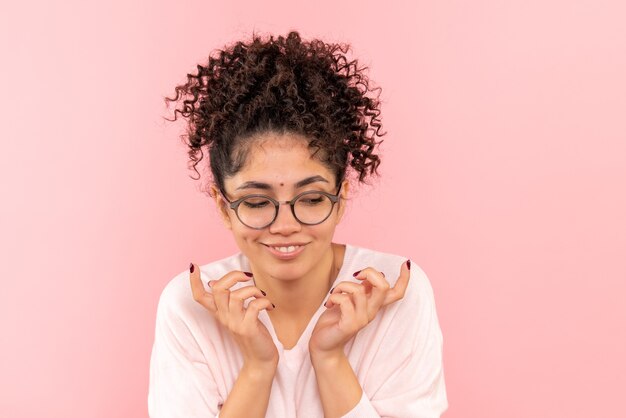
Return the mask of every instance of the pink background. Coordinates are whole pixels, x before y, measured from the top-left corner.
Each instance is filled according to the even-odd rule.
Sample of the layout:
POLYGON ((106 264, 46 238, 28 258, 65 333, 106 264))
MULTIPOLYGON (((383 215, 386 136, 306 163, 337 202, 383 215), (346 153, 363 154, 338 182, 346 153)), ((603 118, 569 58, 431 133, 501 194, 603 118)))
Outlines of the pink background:
POLYGON ((406 255, 427 271, 434 289, 445 343, 444 363, 450 407, 446 418, 625 417, 626 313, 622 300, 626 291, 626 10, 622 1, 351 1, 275 2, 217 2, 125 1, 91 2, 75 1, 2 4, 0 12, 2 148, 0 154, 2 175, 0 328, 0 417, 146 417, 148 370, 157 301, 163 286, 192 261, 203 264, 236 252, 235 242, 219 222, 213 206, 191 178, 178 137, 183 127, 162 122, 167 113, 162 100, 213 50, 255 30, 280 34, 296 28, 305 36, 352 43, 354 56, 370 68, 370 77, 383 88, 385 137, 381 180, 358 191, 335 240, 406 255))

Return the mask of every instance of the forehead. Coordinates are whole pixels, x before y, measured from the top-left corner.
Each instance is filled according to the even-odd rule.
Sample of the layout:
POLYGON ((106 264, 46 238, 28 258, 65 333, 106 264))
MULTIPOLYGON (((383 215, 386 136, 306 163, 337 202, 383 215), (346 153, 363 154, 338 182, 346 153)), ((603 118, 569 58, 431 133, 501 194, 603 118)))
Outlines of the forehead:
POLYGON ((308 142, 301 137, 290 135, 268 135, 252 142, 246 156, 245 164, 239 172, 230 179, 236 183, 254 180, 276 185, 283 183, 288 185, 293 184, 305 177, 315 175, 320 175, 324 177, 330 182, 332 173, 330 169, 316 158, 311 156, 312 151, 308 146, 308 142))

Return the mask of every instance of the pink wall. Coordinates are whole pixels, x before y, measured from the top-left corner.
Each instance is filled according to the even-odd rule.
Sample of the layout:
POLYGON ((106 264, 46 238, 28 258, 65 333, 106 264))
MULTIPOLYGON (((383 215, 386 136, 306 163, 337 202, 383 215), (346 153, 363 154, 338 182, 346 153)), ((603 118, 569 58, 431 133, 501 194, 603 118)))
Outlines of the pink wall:
POLYGON ((186 155, 178 140, 179 128, 161 122, 166 113, 162 100, 212 50, 254 29, 284 34, 293 27, 305 35, 348 41, 383 91, 385 136, 381 181, 359 190, 336 240, 408 255, 428 273, 434 289, 445 342, 445 369, 450 407, 446 418, 625 417, 623 395, 626 382, 626 311, 621 300, 626 292, 626 31, 623 1, 471 1, 366 2, 314 1, 295 8, 295 2, 189 2, 116 0, 105 2, 70 1, 3 4, 0 14, 2 137, 1 274, 0 417, 146 417, 149 361, 157 300, 163 286, 192 260, 201 265, 237 250, 186 167, 186 155))

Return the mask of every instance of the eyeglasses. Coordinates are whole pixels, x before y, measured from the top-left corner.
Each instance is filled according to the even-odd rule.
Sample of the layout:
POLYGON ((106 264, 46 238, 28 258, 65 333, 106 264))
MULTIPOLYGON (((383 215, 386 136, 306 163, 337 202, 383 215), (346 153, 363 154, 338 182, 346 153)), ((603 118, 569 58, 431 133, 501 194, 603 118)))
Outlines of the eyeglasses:
POLYGON ((229 203, 229 207, 234 210, 239 220, 245 225, 254 229, 262 229, 271 225, 277 217, 280 204, 289 204, 293 215, 298 222, 305 225, 315 225, 324 222, 331 214, 335 204, 339 199, 339 195, 341 188, 341 184, 335 195, 321 191, 307 191, 299 194, 289 201, 280 202, 268 196, 260 194, 251 194, 231 202, 225 195, 225 191, 220 189, 221 193, 225 200, 229 203))

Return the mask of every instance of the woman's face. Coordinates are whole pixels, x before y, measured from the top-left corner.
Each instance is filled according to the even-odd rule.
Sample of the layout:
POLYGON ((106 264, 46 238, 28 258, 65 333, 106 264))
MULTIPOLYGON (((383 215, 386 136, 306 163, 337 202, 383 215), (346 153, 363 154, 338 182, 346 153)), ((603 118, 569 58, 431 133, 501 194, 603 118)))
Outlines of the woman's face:
MULTIPOLYGON (((319 263, 323 256, 328 256, 331 249, 331 243, 335 229, 342 217, 345 209, 345 201, 339 200, 334 206, 330 216, 322 223, 315 225, 303 225, 296 220, 289 205, 281 204, 275 221, 269 226, 259 230, 248 227, 241 223, 234 212, 217 192, 215 197, 225 226, 231 230, 239 248, 255 268, 276 279, 288 280, 302 277, 319 263), (285 245, 301 244, 292 256, 285 256, 270 247, 285 245)), ((282 202, 290 200, 298 194, 310 190, 323 191, 336 195, 335 176, 325 165, 310 156, 310 151, 305 141, 301 137, 290 135, 266 134, 263 138, 253 143, 244 166, 237 174, 224 180, 226 197, 233 201, 250 194, 264 194, 282 202), (319 179, 297 188, 296 183, 314 176, 319 179)), ((348 182, 344 180, 340 197, 346 198, 349 186, 348 182)), ((213 193, 218 190, 213 185, 213 193)))

